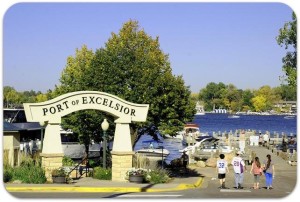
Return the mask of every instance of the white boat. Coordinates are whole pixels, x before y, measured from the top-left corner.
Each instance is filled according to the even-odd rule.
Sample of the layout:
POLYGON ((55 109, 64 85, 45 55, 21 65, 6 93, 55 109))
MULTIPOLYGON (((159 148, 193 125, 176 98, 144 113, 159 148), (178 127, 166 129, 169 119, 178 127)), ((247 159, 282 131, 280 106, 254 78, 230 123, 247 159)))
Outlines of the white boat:
POLYGON ((236 115, 229 115, 228 118, 240 118, 240 116, 236 115))
POLYGON ((200 133, 200 129, 198 124, 193 123, 189 123, 184 126, 184 130, 178 133, 179 134, 182 136, 182 144, 184 145, 188 144, 189 141, 190 143, 194 141, 194 142, 199 141, 206 137, 210 137, 209 135, 204 133, 200 133))
POLYGON ((151 157, 167 157, 170 153, 167 149, 163 148, 163 146, 158 145, 163 143, 158 141, 152 140, 147 140, 149 141, 144 141, 142 142, 143 146, 143 148, 135 151, 137 152, 135 153, 146 155, 144 156, 151 157))
POLYGON ((289 116, 284 116, 284 119, 294 119, 296 117, 292 115, 287 115, 289 116))
POLYGON ((201 104, 198 102, 196 104, 196 114, 194 115, 205 115, 205 113, 203 105, 199 105, 201 104))
POLYGON ((217 139, 213 137, 207 137, 198 142, 194 145, 185 147, 184 149, 178 151, 182 153, 184 151, 191 154, 194 154, 196 150, 198 150, 202 152, 208 152, 206 153, 213 152, 217 152, 218 149, 221 153, 231 153, 233 150, 228 146, 230 145, 226 145, 223 143, 218 143, 219 139, 217 139))

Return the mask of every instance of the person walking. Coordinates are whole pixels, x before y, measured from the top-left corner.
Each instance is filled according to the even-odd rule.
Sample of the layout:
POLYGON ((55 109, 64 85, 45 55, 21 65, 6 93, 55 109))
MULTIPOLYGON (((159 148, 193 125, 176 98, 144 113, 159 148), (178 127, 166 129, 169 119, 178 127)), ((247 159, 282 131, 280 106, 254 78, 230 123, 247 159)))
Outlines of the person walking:
POLYGON ((254 183, 253 188, 255 189, 259 189, 259 183, 261 174, 262 176, 262 171, 261 164, 258 157, 255 157, 254 162, 252 164, 251 168, 250 173, 254 175, 254 183))
POLYGON ((245 162, 244 161, 240 155, 241 155, 241 152, 239 151, 237 151, 236 155, 232 160, 231 164, 233 165, 235 181, 236 187, 234 188, 239 189, 243 189, 242 185, 244 177, 244 173, 246 170, 245 162))
POLYGON ((275 170, 274 163, 271 159, 271 155, 269 153, 266 157, 268 158, 264 161, 263 169, 264 175, 265 173, 266 184, 266 188, 269 189, 273 189, 272 182, 273 184, 273 180, 275 177, 275 170))
POLYGON ((224 189, 226 188, 225 185, 226 171, 227 173, 229 172, 228 167, 227 161, 223 158, 225 158, 225 155, 224 154, 220 154, 219 156, 220 158, 221 159, 217 160, 217 164, 216 169, 218 174, 218 178, 220 182, 220 187, 218 188, 224 189))
POLYGON ((186 153, 186 151, 183 151, 183 153, 181 157, 184 169, 185 174, 187 174, 188 171, 187 166, 189 161, 189 157, 186 153))

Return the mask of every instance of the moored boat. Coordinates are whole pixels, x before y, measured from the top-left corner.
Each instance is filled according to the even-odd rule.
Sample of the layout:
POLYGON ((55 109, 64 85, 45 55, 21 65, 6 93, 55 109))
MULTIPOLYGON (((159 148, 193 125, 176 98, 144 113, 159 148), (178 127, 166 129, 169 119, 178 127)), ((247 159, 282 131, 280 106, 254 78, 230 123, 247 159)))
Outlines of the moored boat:
POLYGON ((184 151, 193 154, 197 151, 200 152, 208 152, 206 153, 221 151, 219 152, 225 153, 229 153, 233 151, 230 147, 230 146, 223 143, 219 142, 220 140, 216 138, 212 137, 206 137, 201 140, 194 145, 188 146, 181 150, 179 150, 179 152, 183 152, 184 151))
POLYGON ((135 153, 146 155, 144 156, 151 157, 167 157, 170 153, 167 149, 163 148, 162 143, 163 142, 152 140, 147 140, 142 142, 143 146, 143 148, 135 151, 137 152, 135 153))
POLYGON ((196 143, 196 141, 199 141, 206 137, 210 137, 209 135, 204 133, 200 133, 200 128, 198 124, 192 123, 188 123, 184 126, 184 130, 178 133, 182 135, 182 143, 183 145, 196 143))

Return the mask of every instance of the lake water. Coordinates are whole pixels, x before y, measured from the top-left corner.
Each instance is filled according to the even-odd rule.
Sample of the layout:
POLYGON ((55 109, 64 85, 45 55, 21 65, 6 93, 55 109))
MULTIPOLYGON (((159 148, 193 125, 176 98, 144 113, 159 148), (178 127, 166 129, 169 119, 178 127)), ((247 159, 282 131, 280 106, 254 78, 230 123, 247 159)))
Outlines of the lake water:
MULTIPOLYGON (((260 131, 263 135, 267 131, 271 132, 271 137, 275 132, 281 134, 283 133, 289 135, 294 134, 292 135, 297 135, 297 118, 291 119, 284 119, 284 116, 278 115, 263 116, 257 115, 240 115, 240 118, 228 118, 228 114, 208 114, 196 116, 192 122, 197 123, 200 127, 200 133, 208 133, 210 136, 214 132, 220 131, 221 133, 227 131, 228 133, 231 129, 234 132, 239 129, 260 131)), ((182 145, 180 140, 172 139, 162 139, 164 148, 170 151, 170 155, 166 159, 167 164, 172 160, 181 156, 178 150, 183 149, 185 146, 182 145)), ((142 149, 142 141, 147 140, 151 140, 153 137, 144 134, 136 144, 134 150, 142 149)))

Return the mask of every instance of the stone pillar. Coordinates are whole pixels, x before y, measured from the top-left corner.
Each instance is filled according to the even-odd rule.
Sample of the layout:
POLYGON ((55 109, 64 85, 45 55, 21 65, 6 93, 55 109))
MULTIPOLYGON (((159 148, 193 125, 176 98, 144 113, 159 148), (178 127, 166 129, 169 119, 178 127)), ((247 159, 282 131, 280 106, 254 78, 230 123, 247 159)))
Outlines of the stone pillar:
POLYGON ((130 169, 132 168, 132 157, 134 153, 132 150, 132 146, 130 132, 129 123, 132 121, 118 119, 115 121, 116 125, 114 137, 114 142, 112 152, 112 181, 127 181, 126 176, 126 172, 130 169))
POLYGON ((126 172, 132 168, 132 157, 134 153, 135 152, 124 152, 112 151, 112 181, 127 181, 126 176, 126 172))
POLYGON ((43 167, 45 171, 45 175, 47 179, 48 182, 52 182, 52 176, 51 174, 52 170, 53 170, 62 166, 62 164, 63 154, 47 154, 43 153, 39 155, 42 157, 42 167, 43 167))
POLYGON ((42 158, 42 167, 44 168, 47 181, 52 182, 52 176, 51 174, 52 170, 53 170, 62 166, 62 159, 64 155, 61 142, 60 129, 60 118, 55 121, 49 121, 49 122, 46 127, 45 132, 45 136, 44 136, 42 153, 40 155, 42 158))

